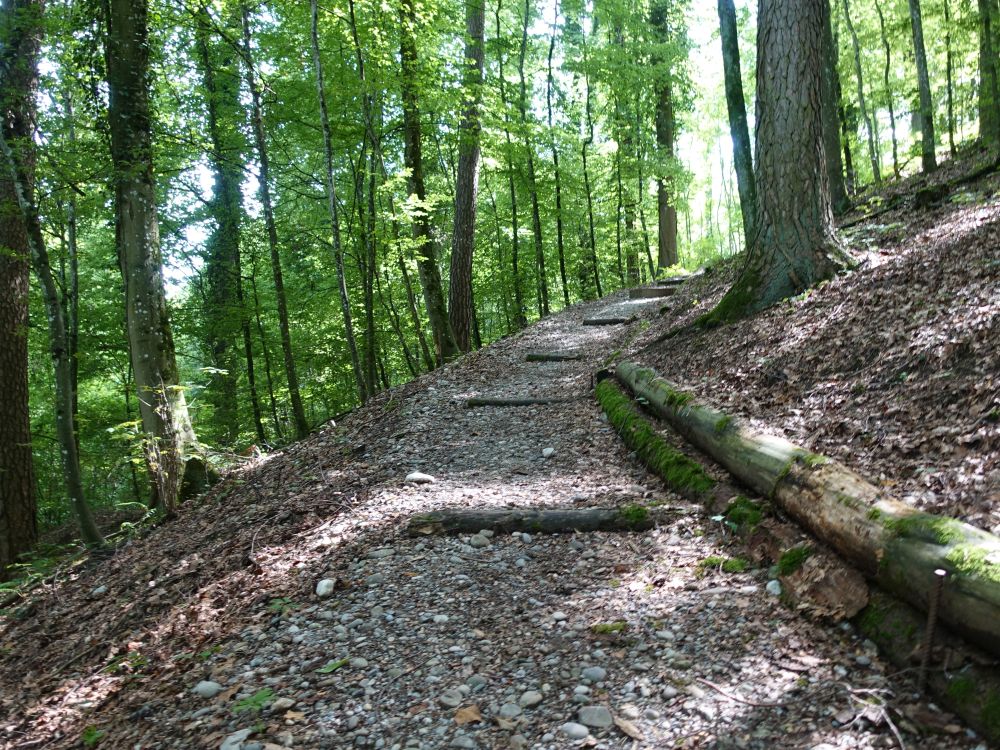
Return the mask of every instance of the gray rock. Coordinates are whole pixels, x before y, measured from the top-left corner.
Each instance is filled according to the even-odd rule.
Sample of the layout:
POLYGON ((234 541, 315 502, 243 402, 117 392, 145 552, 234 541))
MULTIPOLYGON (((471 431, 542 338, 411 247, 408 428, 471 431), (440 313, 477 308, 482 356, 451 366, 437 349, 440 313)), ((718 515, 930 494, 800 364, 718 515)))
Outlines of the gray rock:
POLYGON ((872 662, 871 658, 865 655, 860 655, 855 658, 856 663, 860 666, 870 666, 872 662))
POLYGON ((433 476, 420 472, 411 472, 406 476, 405 480, 407 483, 418 484, 427 484, 436 482, 436 480, 433 476))
POLYGON ((469 543, 470 546, 477 549, 488 547, 490 543, 489 539, 481 534, 475 534, 470 538, 469 543))
POLYGON ((466 681, 468 685, 472 690, 477 691, 482 689, 487 685, 488 681, 486 677, 480 674, 473 674, 466 681))
POLYGON ((107 585, 99 585, 93 589, 89 594, 93 597, 100 597, 107 593, 108 589, 107 585))
POLYGON ((379 573, 378 573, 367 576, 365 579, 366 584, 370 586, 378 585, 384 582, 384 576, 379 573))
POLYGON ((222 684, 212 681, 200 681, 192 690, 193 693, 203 698, 210 699, 214 697, 223 690, 222 684))
POLYGON ((552 613, 551 617, 554 621, 558 622, 566 620, 568 615, 561 611, 557 611, 552 613))
POLYGON ((524 708, 531 708, 541 703, 544 697, 539 691, 530 690, 523 693, 518 700, 519 705, 524 708))
POLYGON ((449 616, 445 614, 437 614, 439 615, 434 615, 432 619, 435 624, 446 624, 449 620, 449 616))
POLYGON ((287 697, 280 697, 271 702, 271 709, 277 712, 286 711, 295 706, 297 700, 287 697))
POLYGON ((316 585, 315 592, 318 597, 322 598, 326 598, 332 595, 336 586, 336 579, 321 579, 316 585))
POLYGON ((546 459, 552 457, 555 453, 555 449, 551 447, 547 447, 542 450, 542 457, 546 459))
POLYGON ((369 663, 367 659, 360 657, 356 657, 350 659, 349 663, 350 667, 358 669, 363 669, 368 667, 369 663))
POLYGON ((768 594, 777 597, 781 595, 782 591, 781 583, 776 579, 772 579, 767 583, 765 588, 768 594))
POLYGON ((680 693, 677 689, 671 685, 667 685, 662 689, 661 694, 662 698, 666 700, 670 700, 676 697, 680 693))
POLYGON ((589 729, 584 725, 574 722, 566 722, 559 727, 559 731, 564 735, 570 739, 577 740, 581 740, 589 736, 589 729))
POLYGON ((476 742, 470 737, 463 735, 459 735, 452 740, 449 746, 457 748, 464 748, 468 750, 472 750, 477 747, 476 742))
POLYGON ((241 750, 245 741, 254 731, 253 727, 249 727, 238 731, 231 734, 226 737, 221 744, 219 750, 241 750))
POLYGON ((607 728, 613 725, 613 718, 610 712, 605 706, 597 705, 582 706, 578 711, 577 715, 580 723, 586 726, 596 728, 607 728))
POLYGON ((371 559, 381 559, 389 557, 395 554, 395 550, 392 548, 386 547, 375 549, 368 553, 367 557, 371 559))
POLYGON ((604 680, 607 676, 607 672, 603 667, 595 666, 589 667, 582 670, 581 675, 583 678, 594 682, 599 682, 604 680))
POLYGON ((512 703, 505 703, 500 707, 499 712, 500 717, 508 720, 516 718, 522 714, 522 709, 518 704, 512 703))
POLYGON ((446 691, 439 696, 438 699, 439 704, 446 708, 457 708, 463 702, 464 696, 462 692, 456 688, 453 688, 446 691))

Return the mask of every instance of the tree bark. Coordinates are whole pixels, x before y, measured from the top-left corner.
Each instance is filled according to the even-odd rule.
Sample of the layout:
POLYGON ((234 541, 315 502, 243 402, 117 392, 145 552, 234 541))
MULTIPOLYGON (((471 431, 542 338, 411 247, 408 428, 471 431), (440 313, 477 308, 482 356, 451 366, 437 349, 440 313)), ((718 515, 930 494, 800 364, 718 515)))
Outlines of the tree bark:
MULTIPOLYGON (((0 403, 0 580, 6 580, 8 566, 37 542, 35 483, 31 447, 28 376, 28 310, 30 275, 30 251, 26 229, 20 210, 15 181, 5 163, 0 171, 0 382, 5 390, 0 403)), ((9 138, 20 131, 29 144, 33 127, 32 102, 37 83, 37 59, 40 49, 42 4, 40 0, 3 0, 0 4, 0 124, 4 138, 9 138)))
POLYGON ((875 5, 879 20, 881 39, 885 53, 885 63, 883 71, 883 79, 887 104, 890 120, 894 177, 898 178, 900 174, 894 100, 894 93, 890 84, 891 60, 891 49, 886 30, 884 15, 879 0, 875 0, 875 5))
MULTIPOLYGON (((661 175, 657 179, 658 231, 658 268, 662 269, 678 264, 677 239, 677 215, 671 188, 671 177, 661 175)), ((676 122, 674 116, 670 76, 672 72, 666 72, 656 83, 656 113, 655 124, 657 145, 662 160, 667 161, 673 159, 676 122)), ((670 32, 667 19, 667 6, 663 0, 657 0, 650 8, 650 23, 662 44, 669 39, 670 32)))
POLYGON ((851 38, 854 57, 854 65, 859 107, 866 130, 870 162, 876 187, 880 185, 882 181, 879 156, 876 148, 874 130, 872 120, 869 114, 865 96, 859 44, 857 34, 850 15, 849 0, 843 0, 844 15, 851 38))
POLYGON ((781 438, 752 431, 735 423, 727 415, 696 403, 692 397, 656 375, 655 371, 626 361, 616 366, 616 376, 687 440, 707 454, 755 492, 774 499, 794 520, 859 568, 861 572, 894 595, 926 611, 935 584, 935 569, 947 570, 950 579, 942 592, 939 616, 957 632, 994 655, 1000 655, 1000 562, 1000 538, 959 521, 921 512, 885 496, 884 492, 837 462, 812 454, 781 438))
POLYGON ((1000 145, 1000 64, 997 60, 998 51, 995 46, 996 38, 996 24, 1000 22, 1000 15, 996 12, 996 0, 978 0, 979 18, 979 68, 980 76, 978 98, 978 105, 980 125, 980 139, 985 145, 1000 145))
POLYGON ((929 74, 924 43, 921 13, 920 0, 908 0, 918 81, 921 123, 921 146, 922 168, 925 173, 933 172, 937 167, 935 150, 936 146, 934 128, 934 111, 930 87, 929 74))
POLYGON ((564 304, 567 308, 570 303, 569 288, 567 276, 564 242, 564 230, 562 202, 561 178, 559 160, 559 152, 556 133, 553 123, 553 111, 552 100, 553 90, 555 86, 553 72, 553 61, 556 39, 556 28, 558 17, 558 7, 554 5, 547 62, 547 77, 546 92, 547 116, 553 161, 554 176, 555 205, 557 240, 557 249, 560 275, 564 304))
POLYGON ((188 450, 198 446, 178 373, 162 273, 155 184, 152 160, 151 123, 149 101, 148 0, 105 0, 106 42, 106 64, 109 92, 109 119, 115 191, 117 248, 125 286, 126 317, 130 352, 146 443, 147 463, 154 487, 153 504, 170 514, 178 501, 188 450))
POLYGON ((435 344, 436 361, 439 366, 459 354, 448 318, 446 303, 426 206, 427 198, 423 172, 418 84, 419 75, 416 36, 419 27, 414 0, 402 0, 400 8, 400 51, 402 74, 402 97, 404 144, 404 159, 409 171, 409 189, 420 207, 414 219, 413 232, 416 248, 417 265, 429 321, 435 344))
POLYGON ((454 226, 449 287, 449 318, 458 348, 465 352, 470 351, 470 336, 473 313, 472 278, 476 215, 480 162, 481 108, 484 62, 485 0, 466 0, 466 40, 463 69, 463 98, 465 106, 459 128, 459 157, 456 183, 454 226))
POLYGON ((753 172, 750 141, 749 137, 739 52, 739 44, 734 2, 730 0, 718 0, 726 98, 733 149, 734 166, 736 174, 744 232, 745 247, 749 247, 753 232, 753 221, 756 214, 756 191, 753 172))
POLYGON ((837 52, 833 35, 831 21, 828 14, 824 29, 824 57, 822 103, 824 154, 826 159, 827 173, 829 181, 832 207, 835 214, 845 213, 851 205, 845 181, 840 139, 841 131, 838 110, 840 91, 839 75, 837 69, 837 52))
POLYGON ((581 153, 585 195, 587 207, 587 226, 588 254, 592 269, 597 298, 603 297, 603 292, 600 275, 599 260, 597 254, 593 199, 593 195, 587 157, 589 148, 594 142, 594 132, 592 110, 592 94, 589 74, 588 43, 585 30, 582 35, 583 51, 583 62, 585 93, 585 121, 586 133, 581 146, 581 153))
POLYGON ((309 427, 302 402, 292 348, 290 325, 279 252, 279 243, 270 188, 270 166, 263 120, 260 86, 253 62, 249 10, 245 4, 241 4, 243 32, 243 56, 247 86, 251 94, 253 133, 259 164, 259 191, 267 233, 274 284, 285 373, 292 407, 296 436, 301 439, 308 435, 309 427))
POLYGON ((953 80, 953 53, 951 37, 952 24, 950 6, 950 0, 943 0, 945 36, 946 60, 947 111, 947 124, 949 143, 949 151, 952 158, 958 154, 955 140, 955 122, 953 80))
POLYGON ((761 0, 758 27, 758 44, 756 142, 756 181, 758 196, 754 238, 740 276, 715 309, 703 319, 704 323, 726 322, 757 311, 829 277, 850 263, 834 228, 824 148, 821 99, 824 58, 824 28, 830 8, 825 0, 805 0, 790 5, 773 0, 761 0))
POLYGON ((333 145, 325 94, 322 62, 320 52, 318 26, 318 7, 317 0, 310 0, 312 56, 323 137, 325 163, 325 183, 328 213, 331 228, 333 257, 336 271, 339 297, 344 324, 344 331, 360 403, 364 404, 368 397, 365 377, 362 369, 355 336, 353 319, 347 286, 340 229, 339 210, 333 159, 333 145))

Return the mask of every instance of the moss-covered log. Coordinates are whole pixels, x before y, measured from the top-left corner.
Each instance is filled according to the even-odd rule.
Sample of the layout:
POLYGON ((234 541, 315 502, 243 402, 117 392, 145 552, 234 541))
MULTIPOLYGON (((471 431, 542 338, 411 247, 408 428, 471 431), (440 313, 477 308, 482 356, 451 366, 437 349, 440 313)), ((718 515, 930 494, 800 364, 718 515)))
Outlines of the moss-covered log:
MULTIPOLYGON (((926 676, 927 687, 941 705, 959 716, 992 743, 1000 743, 1000 670, 993 659, 973 650, 943 629, 939 629, 934 638, 934 645, 926 676)), ((913 608, 879 591, 873 591, 869 605, 854 620, 862 633, 879 647, 881 653, 900 669, 912 669, 921 662, 926 617, 913 608)), ((940 731, 941 726, 927 727, 933 731, 940 731)), ((920 723, 918 717, 910 717, 913 722, 920 723)))
POLYGON ((923 513, 898 502, 845 466, 805 450, 780 437, 751 431, 721 412, 696 404, 690 394, 684 393, 652 371, 629 361, 616 366, 616 376, 672 427, 756 492, 771 498, 797 522, 852 563, 889 592, 925 611, 934 585, 934 569, 945 569, 949 574, 941 596, 940 617, 957 632, 993 654, 1000 655, 1000 538, 954 519, 923 513))
POLYGON ((531 508, 445 509, 413 516, 407 523, 407 533, 412 536, 439 534, 472 534, 485 529, 500 533, 522 532, 547 534, 597 531, 614 532, 644 531, 673 519, 672 511, 665 508, 649 508, 640 504, 604 508, 531 508))

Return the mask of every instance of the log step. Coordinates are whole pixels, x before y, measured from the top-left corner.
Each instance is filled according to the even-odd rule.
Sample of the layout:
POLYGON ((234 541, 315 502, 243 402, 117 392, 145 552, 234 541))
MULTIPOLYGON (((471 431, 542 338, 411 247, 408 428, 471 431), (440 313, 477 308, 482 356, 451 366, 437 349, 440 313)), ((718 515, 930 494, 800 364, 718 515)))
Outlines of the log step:
POLYGON ((520 407, 540 405, 547 405, 570 402, 576 400, 571 398, 534 397, 516 398, 484 397, 473 397, 465 401, 465 408, 488 407, 520 407))
POLYGON ((676 287, 686 282, 689 276, 677 276, 656 280, 655 285, 662 287, 676 287))
POLYGON ((557 508, 547 509, 525 508, 465 509, 445 509, 411 517, 407 524, 407 533, 411 536, 476 533, 485 528, 500 534, 507 534, 515 531, 548 534, 599 531, 643 531, 676 519, 677 512, 668 508, 647 509, 637 505, 605 508, 557 508))
POLYGON ((675 293, 677 285, 670 285, 668 286, 646 287, 637 287, 629 290, 629 299, 649 299, 669 297, 675 293))
POLYGON ((635 319, 635 315, 628 317, 614 317, 592 318, 584 319, 582 325, 587 326, 623 325, 632 323, 635 319))
POLYGON ((557 362, 582 360, 585 358, 583 354, 576 352, 529 352, 526 356, 526 362, 557 362))

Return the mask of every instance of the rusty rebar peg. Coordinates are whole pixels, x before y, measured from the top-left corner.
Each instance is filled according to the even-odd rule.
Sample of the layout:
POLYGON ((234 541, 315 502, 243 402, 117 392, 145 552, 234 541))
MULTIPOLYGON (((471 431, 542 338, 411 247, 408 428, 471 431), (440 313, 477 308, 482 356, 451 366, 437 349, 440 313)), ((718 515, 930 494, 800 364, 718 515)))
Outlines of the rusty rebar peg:
POLYGON ((927 671, 931 655, 939 605, 944 583, 947 576, 947 571, 943 569, 934 570, 935 580, 931 590, 928 606, 928 614, 922 646, 922 654, 918 677, 918 691, 924 692, 926 684, 927 671))

